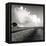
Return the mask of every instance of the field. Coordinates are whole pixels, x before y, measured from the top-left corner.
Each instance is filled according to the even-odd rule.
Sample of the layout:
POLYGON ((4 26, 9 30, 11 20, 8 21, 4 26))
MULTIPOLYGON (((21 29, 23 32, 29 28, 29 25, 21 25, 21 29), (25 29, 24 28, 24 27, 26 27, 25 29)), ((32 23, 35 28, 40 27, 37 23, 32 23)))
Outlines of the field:
POLYGON ((24 28, 13 28, 12 35, 12 41, 20 42, 24 42, 22 41, 27 42, 25 41, 29 42, 37 40, 38 41, 39 40, 43 40, 43 27, 29 27, 31 28, 27 27, 28 28, 24 27, 26 28, 22 27, 24 28))

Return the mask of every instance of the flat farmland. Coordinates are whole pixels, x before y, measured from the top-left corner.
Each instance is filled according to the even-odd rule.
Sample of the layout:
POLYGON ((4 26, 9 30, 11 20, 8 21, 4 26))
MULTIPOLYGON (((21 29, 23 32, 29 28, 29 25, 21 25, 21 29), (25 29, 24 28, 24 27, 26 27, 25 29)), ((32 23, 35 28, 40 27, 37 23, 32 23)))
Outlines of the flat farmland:
POLYGON ((30 41, 39 40, 43 40, 43 27, 31 27, 33 28, 29 27, 31 28, 28 27, 26 28, 16 28, 14 29, 13 27, 12 36, 12 41, 20 42, 18 41, 22 42, 23 40, 24 42, 27 41, 27 42, 30 41))

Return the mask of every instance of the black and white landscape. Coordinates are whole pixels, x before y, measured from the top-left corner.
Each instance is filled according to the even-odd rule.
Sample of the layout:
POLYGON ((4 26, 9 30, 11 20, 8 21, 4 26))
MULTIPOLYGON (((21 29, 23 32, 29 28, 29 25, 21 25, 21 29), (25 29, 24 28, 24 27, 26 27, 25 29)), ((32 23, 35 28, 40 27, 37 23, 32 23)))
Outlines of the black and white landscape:
POLYGON ((43 40, 43 30, 44 32, 43 27, 43 7, 41 6, 33 6, 29 5, 31 6, 25 5, 12 5, 12 20, 11 24, 12 22, 11 28, 12 26, 12 41, 21 42, 27 42, 38 41, 43 40))

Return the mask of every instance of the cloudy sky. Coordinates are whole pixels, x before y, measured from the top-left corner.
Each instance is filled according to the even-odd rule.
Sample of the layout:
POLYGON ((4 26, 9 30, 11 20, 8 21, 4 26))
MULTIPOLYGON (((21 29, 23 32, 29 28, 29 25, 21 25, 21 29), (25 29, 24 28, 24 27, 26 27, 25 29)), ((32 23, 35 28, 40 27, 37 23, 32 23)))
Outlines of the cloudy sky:
POLYGON ((39 26, 43 26, 43 7, 41 6, 32 6, 20 5, 12 5, 12 22, 16 22, 19 27, 32 27, 39 26))

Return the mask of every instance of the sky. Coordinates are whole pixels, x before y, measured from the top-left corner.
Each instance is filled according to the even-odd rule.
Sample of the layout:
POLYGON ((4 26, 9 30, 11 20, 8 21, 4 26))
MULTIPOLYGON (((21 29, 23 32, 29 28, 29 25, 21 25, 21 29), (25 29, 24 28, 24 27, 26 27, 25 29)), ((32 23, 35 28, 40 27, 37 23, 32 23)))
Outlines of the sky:
POLYGON ((13 22, 17 23, 18 27, 34 27, 43 26, 43 7, 41 6, 33 6, 21 5, 12 5, 12 24, 13 22))

